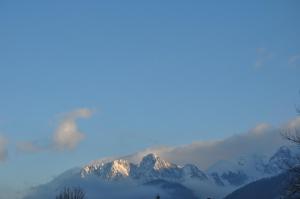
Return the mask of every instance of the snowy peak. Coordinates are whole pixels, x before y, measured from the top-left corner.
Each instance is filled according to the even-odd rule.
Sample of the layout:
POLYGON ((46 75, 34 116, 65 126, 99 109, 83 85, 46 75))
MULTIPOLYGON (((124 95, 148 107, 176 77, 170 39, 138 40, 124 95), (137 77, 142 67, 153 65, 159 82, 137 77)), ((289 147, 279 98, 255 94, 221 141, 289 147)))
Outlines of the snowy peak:
POLYGON ((97 176, 101 179, 109 181, 115 181, 129 179, 141 184, 153 181, 154 180, 165 180, 171 182, 181 183, 193 180, 211 183, 220 186, 238 187, 250 182, 266 177, 270 177, 281 173, 286 167, 287 163, 291 166, 300 161, 296 158, 296 151, 292 150, 288 147, 281 147, 273 156, 269 157, 261 155, 252 155, 244 156, 234 159, 219 161, 206 172, 201 171, 196 165, 188 164, 182 167, 164 160, 155 154, 149 154, 143 157, 140 162, 136 164, 132 163, 125 159, 119 159, 107 161, 97 161, 94 163, 84 167, 81 172, 81 177, 97 176))
POLYGON ((280 147, 274 155, 270 158, 270 162, 275 161, 277 161, 289 159, 292 157, 292 153, 290 149, 288 147, 284 146, 283 146, 281 147, 280 147))
POLYGON ((165 168, 175 167, 175 165, 173 165, 170 163, 162 159, 155 154, 152 154, 152 153, 143 157, 142 161, 140 163, 139 167, 143 169, 150 169, 159 170, 165 168))
POLYGON ((128 161, 124 160, 116 160, 112 162, 111 168, 111 172, 113 177, 117 175, 125 176, 129 176, 130 170, 130 163, 128 161))
POLYGON ((183 169, 184 176, 185 176, 192 179, 197 179, 206 180, 208 179, 205 173, 200 170, 197 166, 190 164, 188 164, 184 166, 183 169))
POLYGON ((111 161, 111 162, 92 164, 84 167, 81 172, 81 177, 87 177, 93 175, 100 177, 102 179, 112 181, 126 179, 134 180, 140 182, 144 183, 159 179, 164 180, 175 182, 181 182, 190 179, 207 180, 206 175, 199 168, 194 165, 187 165, 183 167, 180 167, 175 164, 170 163, 162 159, 158 156, 154 154, 148 154, 142 158, 139 164, 133 164, 126 160, 120 159, 111 161))
POLYGON ((119 159, 111 162, 105 163, 96 164, 94 165, 92 164, 84 167, 81 172, 81 176, 84 177, 88 176, 92 174, 93 174, 102 178, 106 180, 117 180, 125 178, 129 176, 130 174, 131 164, 126 160, 119 159))
POLYGON ((266 172, 274 174, 277 174, 287 169, 291 166, 298 164, 299 164, 299 151, 296 149, 290 148, 286 146, 281 146, 277 151, 270 159, 267 166, 266 167, 266 172))
POLYGON ((252 176, 260 176, 263 171, 264 173, 264 169, 267 162, 267 157, 263 156, 256 155, 253 155, 249 156, 243 156, 236 159, 228 160, 223 160, 218 162, 211 167, 208 171, 210 173, 228 174, 231 173, 247 173, 251 175, 252 176))

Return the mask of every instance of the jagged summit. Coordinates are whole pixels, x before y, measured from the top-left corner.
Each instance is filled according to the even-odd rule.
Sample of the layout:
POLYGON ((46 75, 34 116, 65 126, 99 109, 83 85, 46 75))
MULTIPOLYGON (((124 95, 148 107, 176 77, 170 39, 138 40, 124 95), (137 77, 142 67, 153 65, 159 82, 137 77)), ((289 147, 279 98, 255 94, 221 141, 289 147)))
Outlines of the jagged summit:
POLYGON ((296 149, 291 147, 283 146, 282 145, 270 159, 266 168, 266 172, 272 173, 276 173, 277 174, 289 168, 289 166, 299 164, 299 151, 296 149))
POLYGON ((151 153, 149 154, 144 156, 141 161, 140 164, 143 164, 145 162, 149 162, 154 163, 160 159, 161 158, 157 157, 159 156, 153 153, 151 153))
POLYGON ((175 167, 176 166, 162 159, 158 156, 155 154, 151 153, 145 156, 144 156, 139 165, 140 168, 150 169, 159 170, 163 168, 175 167))
POLYGON ((228 185, 226 184, 239 186, 249 182, 255 181, 264 177, 270 177, 278 174, 286 170, 288 165, 294 165, 298 163, 300 158, 297 158, 299 151, 288 146, 282 146, 270 157, 262 155, 257 155, 257 154, 240 157, 236 159, 230 160, 225 160, 218 162, 209 169, 208 172, 213 178, 221 184, 228 185))
POLYGON ((115 174, 121 174, 123 176, 129 176, 130 170, 130 163, 128 161, 124 160, 116 160, 112 162, 111 169, 114 175, 115 174))
POLYGON ((270 159, 270 161, 272 161, 276 159, 278 160, 279 159, 287 159, 291 157, 293 155, 291 149, 286 146, 281 146, 276 152, 270 159))
POLYGON ((119 160, 114 160, 110 162, 93 165, 89 165, 84 167, 81 172, 81 176, 84 177, 85 177, 91 174, 94 174, 104 179, 111 180, 115 180, 127 177, 130 175, 130 171, 131 167, 129 162, 127 160, 117 159, 119 160))
POLYGON ((140 162, 134 163, 122 158, 104 162, 97 161, 82 168, 81 177, 97 176, 101 179, 112 181, 116 181, 128 179, 142 183, 146 183, 151 181, 160 179, 172 182, 182 182, 190 180, 190 179, 208 182, 223 186, 240 186, 246 183, 260 179, 264 177, 268 177, 276 175, 282 172, 284 167, 288 163, 292 165, 299 161, 295 157, 294 152, 289 147, 283 146, 278 149, 271 157, 256 154, 240 157, 236 159, 220 161, 205 172, 201 171, 196 165, 188 164, 182 167, 167 161, 157 155, 152 153, 148 154, 141 158, 140 162))
POLYGON ((162 179, 175 182, 184 180, 185 179, 195 178, 201 180, 207 179, 206 175, 199 168, 194 165, 187 165, 183 167, 180 167, 165 160, 164 160, 157 155, 152 153, 150 153, 142 158, 139 164, 130 163, 129 161, 123 159, 119 159, 104 163, 91 164, 84 167, 81 172, 81 177, 86 177, 91 175, 95 175, 105 180, 115 180, 128 179, 140 181, 144 182, 148 182, 152 180, 162 179))
POLYGON ((207 180, 208 178, 204 172, 202 171, 196 166, 192 164, 187 164, 182 168, 184 175, 185 176, 189 178, 196 179, 207 180))

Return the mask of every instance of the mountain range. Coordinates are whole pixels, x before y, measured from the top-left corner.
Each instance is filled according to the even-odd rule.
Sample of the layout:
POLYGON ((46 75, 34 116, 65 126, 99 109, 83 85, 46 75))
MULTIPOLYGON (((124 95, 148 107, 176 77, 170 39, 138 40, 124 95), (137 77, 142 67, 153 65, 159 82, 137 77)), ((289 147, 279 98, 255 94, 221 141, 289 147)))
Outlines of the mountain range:
POLYGON ((187 199, 218 198, 223 198, 227 195, 250 183, 266 178, 277 176, 284 172, 287 164, 291 165, 296 163, 297 151, 286 146, 282 146, 270 157, 256 154, 245 156, 230 160, 224 160, 217 162, 208 169, 204 171, 192 164, 180 165, 168 162, 157 155, 152 153, 145 155, 138 163, 134 163, 125 158, 119 158, 111 160, 103 160, 95 161, 83 167, 70 170, 64 173, 50 182, 32 189, 24 199, 33 199, 42 197, 45 198, 54 198, 55 194, 65 186, 80 186, 86 191, 89 199, 104 198, 154 198, 156 194, 161 195, 161 198, 183 198, 187 199))

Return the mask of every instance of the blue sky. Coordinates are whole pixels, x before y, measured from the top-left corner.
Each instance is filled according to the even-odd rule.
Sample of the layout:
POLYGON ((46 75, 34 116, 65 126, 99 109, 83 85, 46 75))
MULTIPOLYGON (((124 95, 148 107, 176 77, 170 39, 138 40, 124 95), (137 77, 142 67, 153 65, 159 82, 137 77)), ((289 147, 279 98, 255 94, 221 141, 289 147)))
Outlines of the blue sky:
POLYGON ((45 1, 27 1, 1 0, 0 8, 0 134, 8 139, 8 159, 0 165, 0 185, 4 186, 17 184, 20 186, 42 182, 73 166, 84 164, 97 157, 128 154, 148 147, 160 145, 181 145, 200 140, 219 139, 235 134, 245 132, 257 124, 265 122, 278 126, 296 115, 294 107, 299 101, 300 77, 300 50, 299 1, 250 1, 246 2, 232 1, 221 2, 213 1, 45 1), (79 120, 77 124, 86 137, 74 150, 61 152, 53 151, 31 154, 22 154, 15 149, 16 143, 24 141, 33 141, 41 145, 48 145, 53 133, 64 115, 79 108, 87 108, 94 111, 90 118, 79 120))

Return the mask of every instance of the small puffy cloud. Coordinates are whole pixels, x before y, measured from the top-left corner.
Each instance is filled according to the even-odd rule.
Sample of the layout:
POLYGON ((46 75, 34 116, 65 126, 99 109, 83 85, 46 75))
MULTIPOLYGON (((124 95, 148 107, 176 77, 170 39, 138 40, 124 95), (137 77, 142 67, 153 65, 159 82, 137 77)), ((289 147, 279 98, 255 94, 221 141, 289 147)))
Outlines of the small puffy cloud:
POLYGON ((53 138, 53 143, 55 148, 61 150, 69 150, 73 149, 84 139, 85 135, 78 128, 76 121, 80 118, 87 118, 91 116, 92 112, 91 110, 84 108, 80 109, 79 109, 67 114, 65 118, 61 121, 57 129, 54 133, 53 138))
POLYGON ((7 139, 4 137, 0 135, 0 162, 2 162, 6 160, 7 158, 8 153, 7 148, 7 139))
POLYGON ((263 67, 266 63, 268 61, 272 58, 272 53, 271 53, 265 48, 257 48, 256 51, 257 56, 254 66, 255 68, 259 68, 263 67))
POLYGON ((79 129, 77 123, 77 119, 90 117, 92 114, 91 110, 85 108, 81 108, 66 114, 64 118, 60 121, 58 127, 54 132, 52 136, 52 140, 48 140, 46 145, 42 145, 37 142, 27 141, 18 142, 16 147, 18 152, 25 153, 34 153, 46 151, 55 149, 58 150, 72 150, 84 139, 85 135, 79 129))

